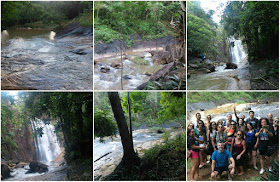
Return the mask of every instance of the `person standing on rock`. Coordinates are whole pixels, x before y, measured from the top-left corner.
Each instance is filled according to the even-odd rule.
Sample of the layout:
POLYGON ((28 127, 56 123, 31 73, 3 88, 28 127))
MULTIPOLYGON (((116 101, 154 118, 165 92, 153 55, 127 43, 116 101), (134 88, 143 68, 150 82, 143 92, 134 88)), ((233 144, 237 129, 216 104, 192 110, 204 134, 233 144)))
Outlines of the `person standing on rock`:
POLYGON ((203 54, 201 56, 203 62, 205 58, 205 55, 203 54))

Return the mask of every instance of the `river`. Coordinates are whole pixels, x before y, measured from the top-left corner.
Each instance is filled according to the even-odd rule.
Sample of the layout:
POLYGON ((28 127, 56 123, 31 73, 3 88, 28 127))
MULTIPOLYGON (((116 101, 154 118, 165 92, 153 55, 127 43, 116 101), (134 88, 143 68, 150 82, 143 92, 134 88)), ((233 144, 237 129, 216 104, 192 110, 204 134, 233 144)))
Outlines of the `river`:
MULTIPOLYGON (((123 150, 120 137, 119 135, 113 139, 107 138, 105 140, 102 144, 97 137, 94 141, 94 180, 103 180, 107 175, 111 174, 118 165, 122 158, 123 150)), ((153 147, 154 145, 162 143, 163 139, 162 140, 163 133, 159 134, 154 131, 150 129, 141 129, 133 131, 133 138, 134 148, 137 152, 139 156, 143 155, 146 149, 153 147)), ((165 128, 165 131, 171 131, 171 138, 180 132, 178 129, 176 130, 169 128, 165 128)))
POLYGON ((153 63, 152 56, 150 53, 144 51, 142 52, 130 52, 123 60, 123 69, 113 67, 111 63, 117 63, 121 64, 120 57, 119 55, 117 56, 98 59, 94 69, 94 86, 96 90, 122 90, 121 83, 121 72, 123 71, 123 90, 131 90, 135 89, 140 85, 145 82, 149 81, 150 77, 144 73, 148 73, 152 74, 159 70, 164 65, 158 65, 153 63), (146 60, 142 63, 133 61, 135 57, 137 57, 146 60), (102 72, 103 68, 107 68, 107 72, 102 72))
POLYGON ((207 121, 206 118, 207 114, 212 116, 212 121, 216 121, 216 122, 220 119, 226 120, 228 114, 232 114, 233 115, 233 119, 236 120, 233 111, 233 107, 236 106, 237 115, 239 116, 244 114, 247 119, 249 116, 249 111, 252 110, 255 112, 255 117, 259 119, 262 117, 267 117, 267 113, 272 113, 274 117, 279 117, 279 105, 278 101, 273 103, 267 104, 252 103, 240 104, 232 103, 226 104, 210 109, 203 111, 199 110, 204 108, 197 108, 197 110, 188 111, 187 114, 187 121, 189 122, 191 121, 195 123, 196 119, 196 116, 195 116, 197 112, 201 113, 202 119, 203 121, 207 121))
POLYGON ((92 90, 93 74, 93 41, 91 36, 75 36, 71 35, 57 39, 55 36, 56 32, 44 29, 11 29, 1 31, 1 52, 1 75, 2 89, 14 89, 47 90, 92 90))
POLYGON ((245 51, 245 50, 241 42, 241 40, 237 40, 232 37, 231 36, 228 40, 234 44, 234 46, 230 48, 229 53, 230 51, 230 58, 231 62, 237 64, 238 68, 236 69, 225 69, 226 65, 223 65, 216 67, 215 71, 208 74, 192 74, 190 78, 189 78, 187 82, 188 86, 188 90, 251 90, 250 82, 249 65, 245 51))

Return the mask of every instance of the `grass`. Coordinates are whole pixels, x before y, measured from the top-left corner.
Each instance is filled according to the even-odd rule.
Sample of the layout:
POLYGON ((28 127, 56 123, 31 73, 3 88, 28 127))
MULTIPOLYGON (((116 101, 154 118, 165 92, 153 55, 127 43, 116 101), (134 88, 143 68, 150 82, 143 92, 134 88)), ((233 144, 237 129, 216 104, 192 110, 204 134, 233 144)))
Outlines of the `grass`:
POLYGON ((182 134, 175 137, 174 139, 166 141, 166 142, 160 145, 157 145, 150 149, 146 150, 144 156, 140 160, 140 165, 136 166, 132 166, 128 169, 124 169, 127 167, 125 166, 120 167, 119 165, 114 172, 106 180, 124 180, 128 181, 137 180, 137 181, 142 180, 148 180, 181 181, 186 181, 186 135, 182 134))
POLYGON ((247 181, 261 181, 261 177, 259 176, 254 176, 252 177, 244 180, 247 181))
POLYGON ((138 57, 135 57, 134 60, 136 63, 136 64, 141 65, 148 65, 149 63, 149 61, 138 57))

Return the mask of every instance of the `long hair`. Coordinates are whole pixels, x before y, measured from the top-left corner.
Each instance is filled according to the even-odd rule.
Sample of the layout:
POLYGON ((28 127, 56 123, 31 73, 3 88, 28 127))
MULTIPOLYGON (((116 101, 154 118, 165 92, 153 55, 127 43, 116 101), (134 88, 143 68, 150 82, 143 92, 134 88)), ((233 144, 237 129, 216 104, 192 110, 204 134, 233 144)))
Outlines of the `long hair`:
POLYGON ((210 133, 213 133, 212 128, 213 130, 212 125, 214 122, 216 125, 216 132, 217 130, 217 125, 214 121, 212 122, 211 122, 209 127, 210 133))

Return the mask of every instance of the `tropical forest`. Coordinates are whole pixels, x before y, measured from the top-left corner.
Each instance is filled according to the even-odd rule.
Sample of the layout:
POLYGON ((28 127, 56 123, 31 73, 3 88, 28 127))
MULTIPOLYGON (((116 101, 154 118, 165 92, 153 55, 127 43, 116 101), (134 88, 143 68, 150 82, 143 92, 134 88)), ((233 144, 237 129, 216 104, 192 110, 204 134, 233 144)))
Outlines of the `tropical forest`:
POLYGON ((1 97, 1 180, 18 181, 91 181, 93 180, 93 118, 93 93, 81 92, 80 93, 74 92, 50 92, 46 93, 42 92, 20 92, 11 91, 7 92, 2 92, 1 97))
POLYGON ((187 41, 188 45, 187 49, 188 65, 188 89, 193 90, 279 90, 279 7, 279 1, 231 1, 223 2, 213 1, 209 3, 202 1, 187 1, 187 41))
POLYGON ((1 86, 2 90, 92 90, 93 86, 93 54, 93 1, 1 1, 1 86))
POLYGON ((185 62, 186 36, 186 1, 94 1, 94 75, 95 89, 102 90, 186 90, 185 62))
POLYGON ((154 181, 158 180, 169 181, 186 181, 186 135, 185 131, 186 123, 186 92, 95 92, 94 101, 94 180, 102 181, 106 180, 117 181, 121 180, 130 181, 135 180, 154 181))

